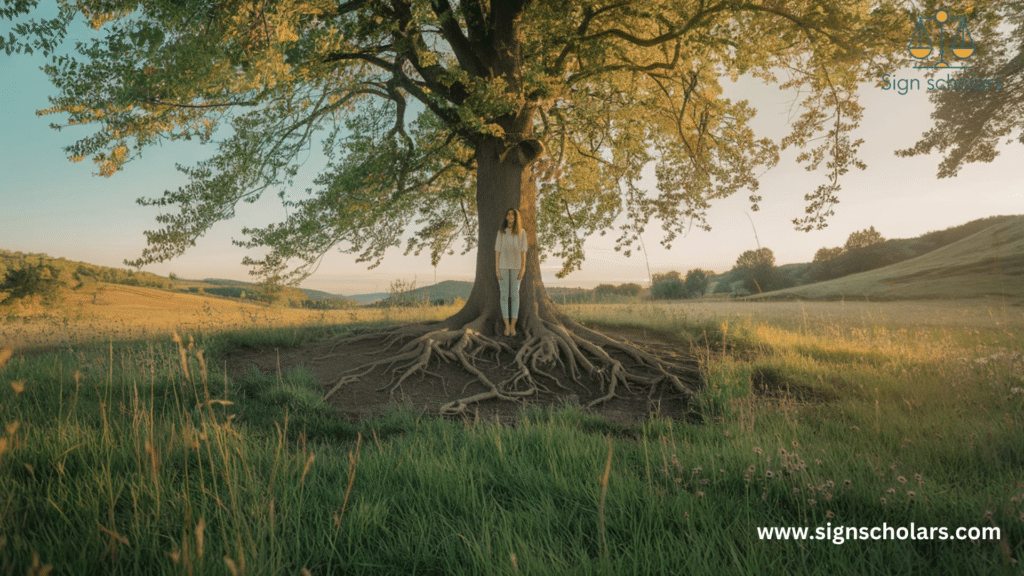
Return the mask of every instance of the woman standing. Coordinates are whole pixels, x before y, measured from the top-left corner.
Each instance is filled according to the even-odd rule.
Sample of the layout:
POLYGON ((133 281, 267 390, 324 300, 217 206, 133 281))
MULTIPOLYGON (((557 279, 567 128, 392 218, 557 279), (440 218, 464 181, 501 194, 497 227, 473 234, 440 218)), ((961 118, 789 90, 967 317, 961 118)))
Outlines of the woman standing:
POLYGON ((511 208, 507 213, 497 236, 495 247, 497 277, 499 282, 501 309, 505 327, 504 335, 514 337, 519 305, 519 294, 520 282, 524 275, 526 268, 527 236, 522 226, 520 212, 511 208))

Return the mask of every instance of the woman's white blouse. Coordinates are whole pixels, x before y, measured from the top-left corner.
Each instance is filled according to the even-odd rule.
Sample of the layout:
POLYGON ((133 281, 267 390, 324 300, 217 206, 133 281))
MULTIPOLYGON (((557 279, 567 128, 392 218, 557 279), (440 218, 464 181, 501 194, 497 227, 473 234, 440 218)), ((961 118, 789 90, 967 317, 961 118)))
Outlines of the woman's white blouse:
POLYGON ((521 253, 526 251, 528 246, 526 232, 522 231, 518 237, 512 234, 499 231, 496 238, 495 251, 500 254, 499 265, 499 269, 520 269, 522 264, 522 257, 521 253))

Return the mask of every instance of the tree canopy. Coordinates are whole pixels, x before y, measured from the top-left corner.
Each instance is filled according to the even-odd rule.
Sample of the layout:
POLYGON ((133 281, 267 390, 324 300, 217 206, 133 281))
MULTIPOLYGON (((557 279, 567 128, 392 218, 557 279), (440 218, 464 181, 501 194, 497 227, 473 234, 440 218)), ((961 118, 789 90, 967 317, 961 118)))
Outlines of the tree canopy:
POLYGON ((733 270, 739 272, 743 280, 745 288, 751 292, 760 293, 771 289, 775 274, 775 256, 771 249, 765 247, 755 250, 746 250, 738 257, 733 270))
POLYGON ((844 251, 848 251, 878 243, 884 242, 885 238, 872 226, 867 229, 853 232, 847 239, 843 247, 844 251))
MULTIPOLYGON (((944 155, 937 172, 938 178, 955 177, 964 165, 977 162, 991 162, 998 156, 1000 144, 1024 143, 1024 2, 1017 0, 998 0, 989 2, 948 2, 949 13, 965 15, 975 38, 984 38, 968 61, 966 68, 956 73, 944 84, 955 88, 933 91, 930 97, 935 106, 932 117, 936 122, 913 147, 896 152, 901 156, 908 157, 938 152, 944 155)), ((938 75, 947 76, 947 72, 939 70, 938 75)))
POLYGON ((850 233, 843 247, 834 247, 830 248, 826 247, 820 248, 815 254, 813 261, 814 263, 832 260, 850 251, 875 244, 885 242, 885 238, 872 226, 867 229, 857 231, 850 233))
MULTIPOLYGON (((825 182, 807 194, 807 215, 793 221, 800 230, 822 227, 838 197, 841 175, 863 165, 856 155, 861 142, 850 135, 862 115, 855 88, 895 61, 910 30, 907 12, 894 2, 801 0, 574 1, 394 0, 271 0, 261 3, 238 0, 86 0, 63 6, 58 19, 21 24, 2 47, 53 52, 69 21, 79 13, 99 32, 94 39, 76 42, 78 55, 55 55, 46 70, 59 93, 44 114, 67 114, 67 125, 98 124, 98 131, 66 148, 71 160, 93 159, 100 175, 111 176, 150 147, 169 140, 194 139, 217 144, 215 155, 183 170, 191 183, 141 203, 167 208, 136 266, 180 255, 218 221, 232 217, 237 204, 276 190, 290 211, 286 222, 245 230, 244 246, 265 249, 265 256, 249 260, 262 275, 300 278, 335 245, 374 265, 405 238, 406 253, 427 251, 434 262, 460 245, 467 252, 477 244, 476 172, 480 142, 497 138, 509 147, 530 137, 545 143, 547 152, 534 167, 538 187, 536 233, 544 255, 562 258, 562 275, 581 267, 585 237, 607 231, 619 215, 626 214, 616 245, 627 253, 651 221, 661 222, 666 247, 689 225, 705 226, 710 203, 745 189, 756 210, 759 173, 777 163, 781 147, 803 147, 799 161, 824 172, 825 182), (749 126, 755 107, 723 96, 723 80, 746 74, 802 91, 801 113, 788 136, 777 143, 757 136, 749 126), (306 194, 289 192, 304 154, 319 141, 329 161, 306 194), (641 189, 644 171, 654 169, 658 190, 641 189)), ((30 13, 36 1, 22 0, 4 9, 7 17, 30 13)))

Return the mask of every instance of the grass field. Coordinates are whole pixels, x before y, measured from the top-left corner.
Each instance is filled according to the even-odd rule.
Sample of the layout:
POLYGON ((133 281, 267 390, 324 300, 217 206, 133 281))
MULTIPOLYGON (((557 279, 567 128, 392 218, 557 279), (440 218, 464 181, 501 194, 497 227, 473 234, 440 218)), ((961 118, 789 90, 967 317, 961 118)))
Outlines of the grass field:
POLYGON ((15 351, 0 375, 0 574, 509 574, 1021 574, 1024 539, 1024 319, 1021 308, 990 301, 890 303, 714 303, 657 307, 649 303, 566 307, 575 318, 594 324, 644 326, 697 347, 708 383, 694 403, 694 425, 655 418, 637 427, 614 426, 573 408, 524 412, 514 427, 487 422, 449 421, 401 411, 355 425, 340 421, 320 399, 323 390, 304 371, 230 378, 217 359, 236 346, 285 346, 351 331, 451 314, 445 309, 406 310, 401 317, 358 317, 346 311, 274 317, 272 308, 233 324, 198 306, 191 317, 139 312, 161 324, 132 323, 130 311, 104 316, 84 303, 80 317, 54 318, 6 323, 2 338, 15 351), (763 540, 758 528, 801 527, 826 530, 818 540, 763 540), (886 540, 854 539, 839 527, 880 528, 894 529, 886 540), (973 540, 955 540, 956 528, 972 529, 973 540), (914 527, 914 538, 898 539, 896 530, 914 527), (49 349, 24 355, 16 351, 41 346, 49 349), (938 540, 940 527, 954 539, 938 540))
POLYGON ((232 299, 164 291, 152 288, 107 284, 99 284, 82 291, 63 290, 64 300, 58 308, 45 308, 37 305, 10 310, 0 328, 0 345, 20 349, 28 349, 114 340, 134 340, 168 336, 174 330, 192 333, 214 333, 229 330, 247 330, 271 327, 302 327, 360 323, 399 322, 444 318, 456 311, 452 306, 426 308, 415 311, 403 308, 357 308, 349 310, 317 310, 277 307, 232 299))

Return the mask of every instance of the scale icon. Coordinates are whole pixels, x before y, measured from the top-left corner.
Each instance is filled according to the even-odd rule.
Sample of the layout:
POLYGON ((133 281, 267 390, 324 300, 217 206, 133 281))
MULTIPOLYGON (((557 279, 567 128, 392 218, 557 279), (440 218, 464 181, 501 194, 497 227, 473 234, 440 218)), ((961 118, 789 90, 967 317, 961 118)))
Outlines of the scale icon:
POLYGON ((923 60, 932 54, 934 47, 925 25, 925 21, 935 21, 939 23, 939 62, 932 65, 915 66, 915 68, 969 68, 969 66, 953 66, 945 61, 944 25, 948 22, 955 21, 959 22, 952 41, 951 51, 956 58, 963 60, 971 57, 975 50, 975 45, 966 24, 966 17, 952 17, 944 10, 939 10, 933 17, 923 17, 919 16, 915 30, 908 44, 908 52, 916 59, 923 60))

